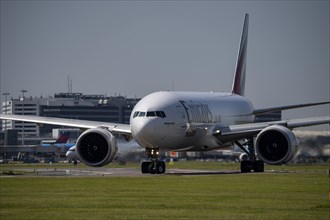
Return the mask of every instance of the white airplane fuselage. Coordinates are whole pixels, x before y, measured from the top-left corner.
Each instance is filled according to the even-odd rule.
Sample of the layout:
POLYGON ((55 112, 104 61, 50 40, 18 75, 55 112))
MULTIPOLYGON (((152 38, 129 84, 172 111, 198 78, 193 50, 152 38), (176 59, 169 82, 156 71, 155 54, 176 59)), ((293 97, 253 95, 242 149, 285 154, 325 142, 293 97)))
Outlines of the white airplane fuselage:
POLYGON ((158 148, 163 150, 184 151, 190 151, 211 150, 228 147, 228 146, 212 135, 218 128, 218 133, 223 128, 233 125, 249 123, 254 122, 253 106, 249 100, 239 95, 229 93, 199 92, 171 92, 165 91, 150 94, 137 103, 131 114, 130 122, 133 136, 140 145, 145 148, 158 148))

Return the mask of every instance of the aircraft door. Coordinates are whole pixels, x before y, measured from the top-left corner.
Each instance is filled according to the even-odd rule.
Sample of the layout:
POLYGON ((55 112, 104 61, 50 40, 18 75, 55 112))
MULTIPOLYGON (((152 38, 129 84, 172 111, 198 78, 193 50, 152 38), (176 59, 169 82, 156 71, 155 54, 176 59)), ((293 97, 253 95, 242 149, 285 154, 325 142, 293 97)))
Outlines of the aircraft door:
POLYGON ((187 119, 186 114, 182 106, 178 106, 176 107, 179 115, 179 118, 184 121, 186 121, 186 117, 187 119))

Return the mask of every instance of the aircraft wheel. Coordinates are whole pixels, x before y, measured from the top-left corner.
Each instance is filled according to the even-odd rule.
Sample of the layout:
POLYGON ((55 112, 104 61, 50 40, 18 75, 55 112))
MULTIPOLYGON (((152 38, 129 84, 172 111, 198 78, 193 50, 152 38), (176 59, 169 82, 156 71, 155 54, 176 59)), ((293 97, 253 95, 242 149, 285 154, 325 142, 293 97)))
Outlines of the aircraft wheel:
POLYGON ((141 164, 141 170, 142 174, 146 174, 150 173, 150 171, 149 166, 150 166, 152 162, 150 161, 143 161, 141 164))
POLYGON ((141 163, 141 170, 142 174, 160 174, 165 173, 166 169, 166 167, 165 162, 161 161, 153 161, 155 162, 149 161, 145 161, 141 163))
POLYGON ((242 161, 241 164, 241 171, 242 173, 246 173, 251 172, 252 166, 252 162, 250 161, 242 161))
POLYGON ((156 166, 156 170, 157 174, 160 174, 165 173, 166 169, 165 162, 161 161, 159 162, 157 162, 156 166))

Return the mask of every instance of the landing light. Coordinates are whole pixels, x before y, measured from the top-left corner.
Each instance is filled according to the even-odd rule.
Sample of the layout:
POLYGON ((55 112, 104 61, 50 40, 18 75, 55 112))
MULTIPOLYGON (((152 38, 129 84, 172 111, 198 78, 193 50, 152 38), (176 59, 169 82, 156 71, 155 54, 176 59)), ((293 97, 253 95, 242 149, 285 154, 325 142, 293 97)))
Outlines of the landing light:
POLYGON ((152 155, 156 155, 154 154, 159 155, 159 151, 157 151, 153 149, 151 149, 150 154, 152 155))

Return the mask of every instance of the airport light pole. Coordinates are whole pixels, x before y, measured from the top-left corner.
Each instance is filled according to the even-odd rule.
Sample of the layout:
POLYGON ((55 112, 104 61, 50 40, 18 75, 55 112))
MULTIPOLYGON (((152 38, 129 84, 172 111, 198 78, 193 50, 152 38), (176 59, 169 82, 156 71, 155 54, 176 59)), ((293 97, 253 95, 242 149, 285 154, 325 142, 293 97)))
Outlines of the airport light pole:
MULTIPOLYGON (((22 115, 24 115, 24 98, 25 100, 24 93, 25 93, 28 91, 23 89, 21 90, 22 94, 22 115)), ((24 147, 24 120, 22 123, 22 147, 24 147)))
MULTIPOLYGON (((4 125, 5 123, 4 130, 4 147, 8 146, 7 145, 7 120, 4 120, 4 125)), ((10 93, 7 92, 2 94, 5 96, 5 112, 3 113, 7 114, 8 107, 7 104, 7 98, 10 93)))

